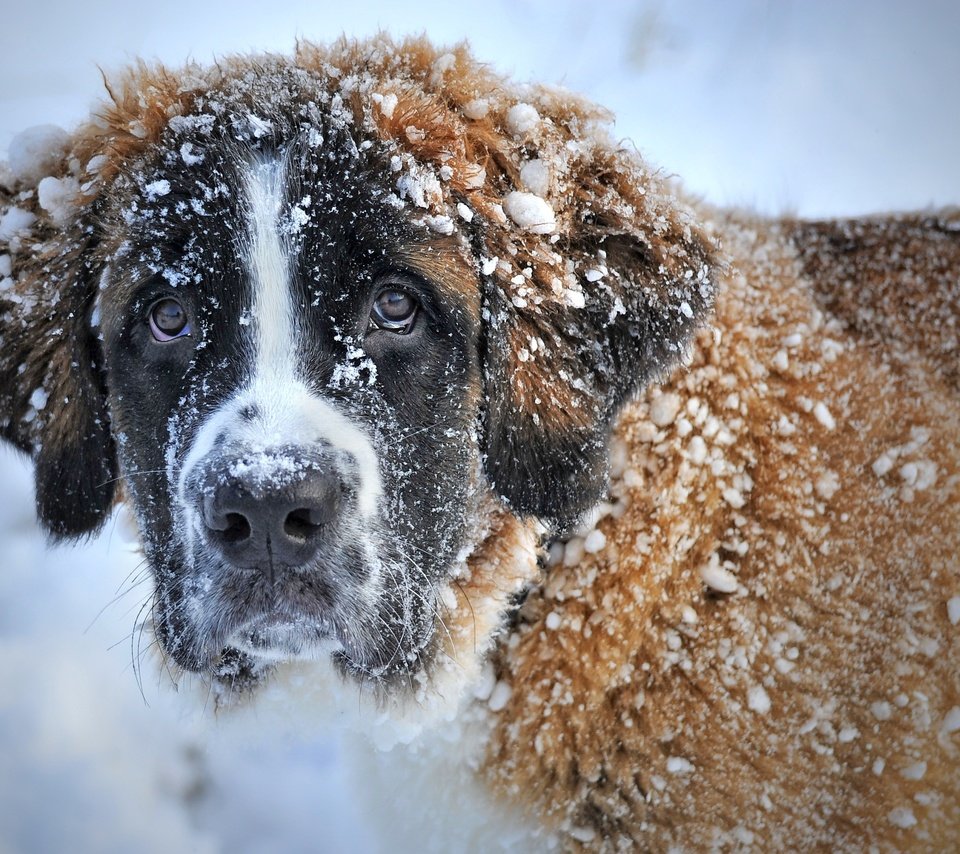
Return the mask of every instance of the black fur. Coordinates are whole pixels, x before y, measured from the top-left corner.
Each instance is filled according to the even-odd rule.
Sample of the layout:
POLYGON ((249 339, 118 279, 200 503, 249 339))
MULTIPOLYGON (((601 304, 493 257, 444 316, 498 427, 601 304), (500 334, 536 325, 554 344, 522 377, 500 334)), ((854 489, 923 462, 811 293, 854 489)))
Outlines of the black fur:
POLYGON ((102 352, 91 323, 91 310, 97 289, 96 240, 93 227, 86 221, 64 236, 47 233, 48 249, 30 262, 26 283, 0 303, 0 408, 3 437, 34 458, 36 503, 38 518, 54 539, 74 539, 101 527, 114 501, 117 467, 107 408, 102 352), (30 401, 36 389, 45 389, 47 404, 37 411, 30 401))

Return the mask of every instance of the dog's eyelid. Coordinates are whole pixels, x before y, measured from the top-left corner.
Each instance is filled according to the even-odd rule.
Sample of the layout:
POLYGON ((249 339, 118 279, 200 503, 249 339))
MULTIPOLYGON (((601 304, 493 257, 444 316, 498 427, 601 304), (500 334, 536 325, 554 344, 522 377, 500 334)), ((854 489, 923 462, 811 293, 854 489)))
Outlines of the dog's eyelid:
POLYGON ((173 299, 182 304, 189 313, 193 307, 193 295, 181 288, 174 288, 163 278, 157 275, 146 278, 132 289, 131 296, 128 301, 128 312, 137 319, 145 317, 156 304, 166 299, 173 299))
POLYGON ((374 276, 372 280, 374 293, 378 294, 385 290, 395 289, 413 292, 418 297, 429 289, 427 281, 422 274, 402 267, 392 267, 374 276))

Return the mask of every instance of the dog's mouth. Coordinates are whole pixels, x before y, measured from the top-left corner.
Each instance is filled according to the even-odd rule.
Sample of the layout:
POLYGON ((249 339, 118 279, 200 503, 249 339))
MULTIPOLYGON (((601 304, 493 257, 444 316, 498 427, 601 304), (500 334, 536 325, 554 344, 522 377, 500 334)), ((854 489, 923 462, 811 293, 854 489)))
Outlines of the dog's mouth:
POLYGON ((329 588, 310 576, 272 578, 246 570, 229 570, 212 562, 201 564, 204 568, 191 570, 181 566, 159 581, 153 628, 162 648, 182 669, 199 673, 214 673, 229 650, 234 650, 263 663, 275 663, 285 659, 319 658, 339 649, 342 629, 337 626, 336 615, 340 609, 329 588))
POLYGON ((351 573, 346 563, 338 567, 339 583, 333 583, 320 572, 285 572, 271 579, 262 573, 225 567, 214 561, 189 570, 183 567, 159 589, 153 629, 165 652, 184 670, 215 676, 224 661, 239 654, 260 666, 271 666, 287 661, 332 660, 346 676, 380 681, 419 668, 433 632, 426 590, 419 592, 417 602, 423 604, 423 614, 403 594, 405 587, 367 586, 357 582, 358 569, 351 573))
POLYGON ((207 645, 208 654, 193 669, 216 677, 220 676, 225 661, 233 661, 238 655, 247 660, 249 668, 259 672, 285 662, 330 660, 344 677, 386 684, 400 674, 405 676, 422 665, 430 653, 428 642, 411 647, 404 643, 409 630, 402 628, 377 636, 361 625, 361 621, 329 621, 305 615, 295 616, 284 610, 260 615, 245 622, 228 636, 224 642, 207 645))

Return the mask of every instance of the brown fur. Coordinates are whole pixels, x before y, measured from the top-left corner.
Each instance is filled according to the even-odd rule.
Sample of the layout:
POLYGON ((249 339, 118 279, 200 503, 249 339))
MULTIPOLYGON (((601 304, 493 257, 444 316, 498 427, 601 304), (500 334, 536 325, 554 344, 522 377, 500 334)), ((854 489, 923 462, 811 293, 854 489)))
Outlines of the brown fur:
MULTIPOLYGON (((494 655, 499 678, 513 687, 508 706, 498 712, 483 772, 496 791, 567 834, 568 845, 598 850, 735 848, 846 850, 945 850, 960 834, 960 735, 943 729, 945 717, 960 705, 960 627, 949 624, 945 602, 960 593, 960 406, 957 375, 960 242, 956 214, 832 223, 775 222, 687 207, 634 153, 617 146, 598 128, 607 114, 569 93, 513 86, 457 48, 445 55, 418 39, 397 45, 380 36, 368 42, 299 46, 295 58, 230 59, 211 69, 137 68, 110 88, 112 103, 77 133, 61 171, 82 181, 77 224, 58 230, 38 207, 33 187, 0 188, 0 203, 28 208, 41 218, 30 237, 12 246, 15 287, 5 298, 0 384, 5 436, 33 454, 54 491, 40 514, 56 534, 58 489, 96 495, 100 509, 81 528, 92 529, 110 506, 114 471, 96 346, 84 337, 99 270, 111 247, 108 222, 98 220, 122 176, 136 173, 175 117, 205 109, 217 97, 259 109, 280 90, 242 87, 250 79, 289 82, 288 99, 322 90, 341 98, 360 135, 392 145, 407 167, 448 173, 418 215, 451 217, 462 202, 475 217, 409 260, 473 312, 489 310, 485 339, 486 437, 498 491, 518 477, 534 481, 489 513, 489 532, 444 614, 445 652, 456 661, 485 653, 513 594, 535 581, 511 637, 501 637, 494 655), (670 365, 712 303, 708 284, 723 279, 714 319, 695 339, 688 365, 623 410, 615 430, 609 500, 598 526, 606 545, 585 555, 578 535, 538 578, 533 554, 538 491, 563 488, 552 461, 589 470, 603 449, 595 440, 635 389, 670 365), (556 231, 545 235, 510 226, 501 206, 505 193, 522 189, 521 168, 532 157, 548 161, 556 231), (506 114, 518 101, 535 104, 542 120, 529 132, 511 134, 506 114), (642 358, 617 336, 618 313, 641 328, 642 358), (42 384, 51 392, 47 408, 27 419, 31 392, 42 384), (105 458, 102 469, 73 484, 88 467, 62 464, 91 454, 105 458), (711 593, 703 578, 736 583, 736 593, 711 593), (583 294, 588 309, 574 307, 569 295, 583 294)), ((553 522, 559 528, 602 487, 600 474, 553 522)))
POLYGON ((944 285, 943 258, 960 250, 960 237, 936 222, 879 220, 832 226, 839 231, 884 235, 883 242, 858 260, 873 275, 858 294, 856 315, 872 319, 869 330, 823 308, 844 298, 839 285, 856 271, 828 254, 814 254, 819 227, 773 224, 744 217, 723 217, 717 224, 737 268, 718 302, 714 328, 700 335, 691 365, 624 413, 616 433, 624 460, 611 490, 627 509, 600 522, 607 547, 571 566, 555 565, 524 609, 518 645, 501 647, 500 676, 516 686, 489 751, 487 774, 513 800, 522 798, 599 850, 742 847, 751 840, 759 850, 948 850, 960 832, 960 745, 941 727, 949 710, 960 705, 960 628, 948 622, 946 600, 960 593, 960 408, 952 373, 937 366, 958 356, 930 338, 885 314, 893 294, 936 328, 953 328, 957 299, 944 285), (716 555, 736 574, 737 593, 711 596, 698 573, 716 555), (936 483, 916 490, 898 470, 919 459, 936 465, 936 483), (881 477, 871 467, 884 452, 923 436, 929 436, 881 477), (751 711, 748 692, 763 685, 770 711, 751 711), (837 423, 829 430, 809 409, 823 401, 837 423), (901 267, 870 267, 868 259, 900 255, 901 267), (893 326, 902 331, 893 347, 876 331, 893 326), (917 824, 903 829, 893 823, 907 808, 917 824), (691 767, 670 773, 667 758, 685 759, 691 767), (709 451, 705 462, 694 461, 699 440, 709 451), (559 629, 545 627, 549 613, 560 615, 559 629), (790 348, 783 341, 798 330, 803 340, 790 348), (777 352, 788 352, 788 365, 777 367, 777 352))

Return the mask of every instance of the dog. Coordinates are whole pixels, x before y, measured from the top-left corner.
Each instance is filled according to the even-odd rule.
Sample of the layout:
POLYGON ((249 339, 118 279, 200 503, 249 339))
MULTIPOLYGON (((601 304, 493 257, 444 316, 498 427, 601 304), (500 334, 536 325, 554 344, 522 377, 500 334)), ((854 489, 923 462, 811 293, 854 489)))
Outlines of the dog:
POLYGON ((140 65, 109 85, 110 101, 72 135, 40 130, 16 142, 0 179, 0 410, 3 436, 35 461, 37 518, 56 541, 97 531, 118 502, 131 508, 155 582, 150 621, 168 669, 212 685, 222 705, 250 702, 287 667, 328 666, 390 717, 428 729, 454 717, 472 720, 480 745, 468 764, 496 810, 518 810, 543 841, 573 850, 947 850, 960 834, 960 217, 957 211, 827 222, 772 220, 698 203, 608 133, 606 111, 566 91, 510 83, 458 48, 381 37, 323 47, 301 42, 293 57, 239 57, 177 71, 140 65))

